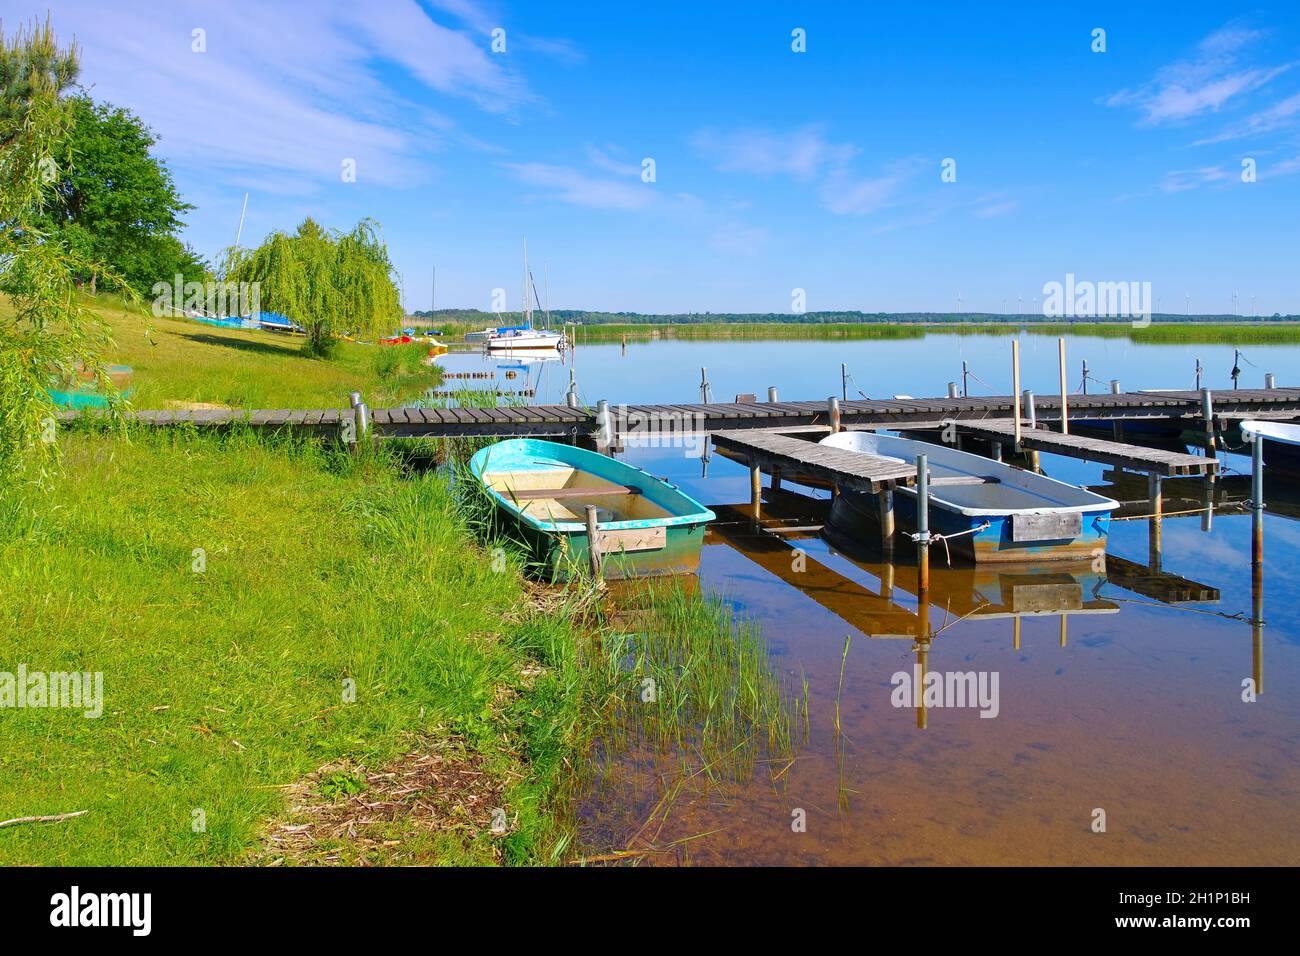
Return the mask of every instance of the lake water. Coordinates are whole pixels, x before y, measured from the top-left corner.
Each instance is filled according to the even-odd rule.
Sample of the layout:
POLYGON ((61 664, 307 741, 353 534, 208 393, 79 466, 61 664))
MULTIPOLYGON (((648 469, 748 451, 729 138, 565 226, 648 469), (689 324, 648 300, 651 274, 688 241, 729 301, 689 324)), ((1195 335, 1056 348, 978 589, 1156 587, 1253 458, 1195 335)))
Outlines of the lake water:
MULTIPOLYGON (((797 735, 794 761, 778 780, 762 767, 749 782, 682 797, 656 836, 645 864, 1293 864, 1300 859, 1300 618, 1300 496, 1279 478, 1266 486, 1265 567, 1256 579, 1250 564, 1248 459, 1224 452, 1225 475, 1214 488, 1219 507, 1206 529, 1202 481, 1167 481, 1160 574, 1151 573, 1144 481, 1098 465, 1043 455, 1047 474, 1098 489, 1126 504, 1112 525, 1107 568, 949 569, 938 549, 926 609, 918 606, 911 549, 901 546, 894 563, 814 532, 757 530, 749 517, 747 469, 715 454, 707 464, 677 449, 630 447, 621 457, 669 479, 719 512, 701 558, 700 584, 761 625, 774 671, 791 685, 810 684, 810 721, 797 735), (996 716, 982 717, 980 708, 895 707, 894 674, 912 673, 919 662, 929 671, 997 675, 996 716), (840 733, 833 718, 846 637, 840 733), (1260 691, 1255 702, 1242 701, 1246 679, 1260 691)), ((699 366, 707 364, 716 400, 777 385, 783 399, 815 399, 838 393, 841 361, 867 396, 942 395, 966 359, 985 384, 970 383, 972 394, 1010 392, 1009 349, 1005 337, 934 335, 913 341, 659 343, 580 347, 574 363, 584 401, 697 401, 699 366)), ((1128 341, 1077 337, 1068 342, 1073 390, 1083 357, 1098 378, 1119 378, 1126 387, 1191 388, 1198 356, 1210 387, 1228 388, 1233 349, 1220 346, 1146 346, 1128 341)), ((581 804, 582 849, 598 854, 628 846, 674 773, 672 756, 637 753, 621 757, 581 804)), ((1300 379, 1300 349, 1246 348, 1242 387, 1260 386, 1267 370, 1283 384, 1300 379)), ((1055 338, 1022 336, 1023 386, 1047 393, 1057 387, 1055 338)), ((808 497, 780 496, 767 503, 765 525, 799 529, 819 522, 826 494, 796 488, 808 497)), ((570 366, 548 363, 529 372, 542 400, 560 400, 570 366)), ((484 369, 481 355, 451 355, 444 366, 484 369)))

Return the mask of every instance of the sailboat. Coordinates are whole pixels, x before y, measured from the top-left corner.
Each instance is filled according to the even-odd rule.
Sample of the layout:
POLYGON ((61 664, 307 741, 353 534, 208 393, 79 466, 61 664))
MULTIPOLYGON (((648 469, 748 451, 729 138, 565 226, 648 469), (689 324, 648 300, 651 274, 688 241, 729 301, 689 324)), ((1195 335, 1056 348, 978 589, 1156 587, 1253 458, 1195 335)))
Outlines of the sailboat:
MULTIPOLYGON (((547 328, 535 329, 532 325, 532 302, 536 297, 536 291, 527 262, 527 244, 524 240, 523 325, 515 327, 504 327, 491 331, 486 340, 487 348, 491 350, 550 350, 563 349, 565 340, 561 332, 549 330, 549 308, 544 308, 547 328)), ((547 289, 547 298, 549 301, 549 289, 547 289)))

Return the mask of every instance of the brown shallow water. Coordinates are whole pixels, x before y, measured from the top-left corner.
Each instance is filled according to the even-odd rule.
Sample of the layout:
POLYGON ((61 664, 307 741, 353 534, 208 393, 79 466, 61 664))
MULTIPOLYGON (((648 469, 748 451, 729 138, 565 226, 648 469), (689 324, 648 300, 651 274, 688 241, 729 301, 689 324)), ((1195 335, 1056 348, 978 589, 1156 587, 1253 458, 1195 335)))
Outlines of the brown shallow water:
MULTIPOLYGON (((643 863, 845 865, 970 864, 1294 864, 1300 860, 1300 708, 1296 704, 1300 662, 1293 569, 1300 554, 1300 525, 1281 514, 1269 515, 1263 589, 1254 594, 1248 556, 1249 518, 1227 506, 1205 532, 1197 515, 1164 520, 1161 575, 1133 573, 1149 560, 1147 521, 1114 522, 1109 573, 1085 565, 990 571, 946 567, 937 553, 925 622, 919 621, 914 566, 902 551, 893 565, 841 541, 852 557, 818 534, 787 530, 815 522, 817 506, 784 497, 771 500, 766 523, 787 528, 781 535, 755 529, 744 508, 722 508, 704 550, 699 581, 763 627, 773 670, 794 689, 806 678, 811 702, 807 735, 798 720, 794 761, 774 760, 743 784, 684 793, 655 831, 643 863), (998 674, 998 713, 984 719, 977 708, 894 707, 892 674, 912 672, 920 657, 928 671, 998 674), (840 704, 841 733, 833 726, 845 638, 850 637, 840 704), (1263 678, 1256 702, 1242 702, 1242 680, 1263 678), (1252 627, 1252 600, 1263 596, 1267 627, 1252 627), (1105 833, 1092 831, 1096 809, 1105 811, 1105 833)), ((677 755, 626 751, 611 760, 580 805, 583 852, 599 855, 628 847, 677 771, 677 755)), ((711 504, 744 500, 747 475, 737 465, 715 458, 703 479, 699 463, 670 450, 632 450, 627 457, 711 504)), ((1059 478, 1101 486, 1101 473, 1078 463, 1050 461, 1044 466, 1059 478)))

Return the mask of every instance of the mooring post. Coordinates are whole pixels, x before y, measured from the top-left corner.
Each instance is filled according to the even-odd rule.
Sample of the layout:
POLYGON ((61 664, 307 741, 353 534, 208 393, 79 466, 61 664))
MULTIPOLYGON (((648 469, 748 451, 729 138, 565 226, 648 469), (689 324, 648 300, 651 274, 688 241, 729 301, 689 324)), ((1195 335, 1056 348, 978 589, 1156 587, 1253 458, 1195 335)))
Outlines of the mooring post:
POLYGON ((1019 356, 1019 345, 1018 340, 1012 339, 1012 376, 1014 439, 1016 453, 1020 451, 1021 431, 1020 379, 1019 356))
POLYGON ((771 403, 778 403, 778 390, 776 386, 772 386, 767 388, 768 402, 771 403))
POLYGON ((894 549, 895 521, 893 494, 891 490, 883 490, 878 493, 878 502, 881 543, 882 554, 892 556, 894 549))
POLYGON ((1069 433, 1067 400, 1068 392, 1066 362, 1066 347, 1064 337, 1060 337, 1058 341, 1059 353, 1059 370, 1061 401, 1061 419, 1060 430, 1063 435, 1069 433))
POLYGON ((701 378, 700 391, 702 404, 709 404, 711 400, 710 391, 710 386, 707 379, 707 367, 701 367, 701 378))
POLYGON ((1233 390, 1237 389, 1241 371, 1239 366, 1240 350, 1234 348, 1234 364, 1230 374, 1233 384, 1233 390))
POLYGON ((947 382, 948 399, 955 399, 958 397, 957 386, 955 382, 947 382))
POLYGON ((614 441, 613 428, 607 400, 601 398, 597 403, 596 417, 597 433, 596 438, 597 450, 605 453, 614 441))
POLYGON ((929 520, 929 492, 928 455, 922 454, 916 457, 917 492, 916 496, 917 522, 918 590, 920 603, 925 603, 925 595, 929 587, 929 547, 930 543, 929 520))
POLYGON ((1031 390, 1025 389, 1022 394, 1022 402, 1025 416, 1029 422, 1029 429, 1033 430, 1037 428, 1036 413, 1034 394, 1031 390))
POLYGON ((1150 507, 1149 526, 1149 567, 1151 571, 1156 572, 1160 571, 1162 548, 1162 485, 1161 476, 1154 471, 1148 473, 1148 495, 1150 507))
POLYGON ((1206 457, 1217 457, 1211 390, 1207 388, 1201 388, 1201 395, 1202 415, 1204 420, 1205 436, 1204 441, 1206 457))
POLYGON ((570 368, 569 377, 569 384, 565 400, 567 406, 575 408, 579 406, 579 399, 578 390, 576 382, 576 372, 570 368))
POLYGON ((1082 394, 1087 395, 1088 393, 1089 370, 1087 361, 1085 358, 1082 362, 1082 369, 1081 390, 1082 394))
POLYGON ((842 393, 841 397, 843 401, 847 401, 847 386, 848 376, 846 363, 841 363, 841 377, 842 393))
POLYGON ((962 398, 968 397, 968 365, 967 361, 963 360, 962 365, 962 398))
POLYGON ((1199 358, 1195 358, 1195 388, 1200 391, 1201 387, 1203 368, 1199 358))
POLYGON ((1263 568, 1261 564, 1252 569, 1252 608, 1251 617, 1252 639, 1252 675, 1257 695, 1263 692, 1262 672, 1263 668, 1263 629, 1265 625, 1263 614, 1263 568))
POLYGON ((841 429, 841 414, 839 401, 835 396, 830 396, 827 400, 828 419, 830 427, 832 433, 838 433, 841 429))
POLYGON ((602 576, 602 557, 598 532, 597 507, 588 504, 585 508, 585 520, 587 537, 589 564, 589 569, 594 580, 600 580, 602 576))
POLYGON ((1272 373, 1265 373, 1264 380, 1266 389, 1272 389, 1276 387, 1275 380, 1275 375, 1272 373))
POLYGON ((1252 492, 1251 496, 1252 518, 1252 566, 1258 568, 1263 564, 1264 520, 1264 484, 1263 437, 1257 434, 1254 438, 1252 452, 1252 492))

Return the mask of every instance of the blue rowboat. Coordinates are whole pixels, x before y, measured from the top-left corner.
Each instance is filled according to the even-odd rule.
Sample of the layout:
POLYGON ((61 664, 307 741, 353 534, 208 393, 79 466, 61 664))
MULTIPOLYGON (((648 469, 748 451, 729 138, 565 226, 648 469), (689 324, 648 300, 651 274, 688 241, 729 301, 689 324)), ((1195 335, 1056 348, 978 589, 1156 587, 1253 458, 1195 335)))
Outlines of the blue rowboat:
MULTIPOLYGON (((979 562, 1001 562, 1087 559, 1105 551, 1111 511, 1119 506, 1116 501, 1060 481, 945 446, 867 432, 842 432, 823 439, 820 444, 894 461, 914 462, 917 455, 927 454, 930 473, 929 523, 931 532, 944 536, 951 553, 979 562)), ((879 505, 875 497, 847 491, 837 496, 832 506, 830 524, 847 533, 878 528, 879 505)), ((896 522, 903 531, 916 530, 916 490, 898 487, 894 493, 896 522)))
POLYGON ((510 530, 526 544, 542 576, 554 581, 566 580, 589 566, 586 507, 596 507, 597 535, 606 579, 696 572, 706 525, 716 515, 672 484, 622 461, 573 446, 532 439, 512 439, 483 448, 470 459, 469 471, 491 499, 510 530))

